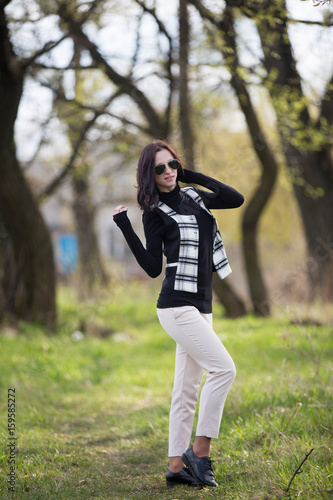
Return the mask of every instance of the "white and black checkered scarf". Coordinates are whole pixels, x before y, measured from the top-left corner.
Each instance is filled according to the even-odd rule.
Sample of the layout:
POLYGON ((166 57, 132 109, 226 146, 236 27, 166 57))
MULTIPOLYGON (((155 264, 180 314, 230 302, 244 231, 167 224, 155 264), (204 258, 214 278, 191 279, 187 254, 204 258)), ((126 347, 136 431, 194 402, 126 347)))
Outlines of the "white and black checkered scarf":
MULTIPOLYGON (((195 215, 182 215, 177 213, 161 200, 157 206, 166 214, 174 219, 178 224, 180 235, 180 242, 178 262, 172 263, 168 263, 167 267, 177 266, 174 287, 175 290, 197 293, 198 266, 199 246, 199 230, 197 220, 195 215)), ((213 218, 213 261, 216 271, 222 280, 232 272, 228 261, 216 219, 206 207, 202 199, 195 189, 191 187, 180 190, 194 201, 213 218)))

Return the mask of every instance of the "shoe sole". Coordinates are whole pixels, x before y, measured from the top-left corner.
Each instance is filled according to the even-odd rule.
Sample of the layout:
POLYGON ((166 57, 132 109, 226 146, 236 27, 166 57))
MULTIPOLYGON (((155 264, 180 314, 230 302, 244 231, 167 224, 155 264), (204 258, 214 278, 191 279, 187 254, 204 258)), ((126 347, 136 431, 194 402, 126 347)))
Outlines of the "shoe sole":
POLYGON ((200 487, 201 485, 202 484, 189 483, 175 482, 166 480, 166 486, 171 487, 187 485, 189 487, 200 487))

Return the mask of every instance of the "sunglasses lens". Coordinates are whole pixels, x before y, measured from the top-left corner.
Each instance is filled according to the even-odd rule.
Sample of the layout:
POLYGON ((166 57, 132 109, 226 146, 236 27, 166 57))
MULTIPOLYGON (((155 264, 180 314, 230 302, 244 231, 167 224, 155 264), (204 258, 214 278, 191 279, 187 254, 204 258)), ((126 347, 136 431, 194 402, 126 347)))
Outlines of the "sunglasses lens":
POLYGON ((154 170, 156 174, 156 175, 160 175, 164 172, 165 168, 165 165, 163 164, 159 165, 156 165, 154 169, 154 170))
POLYGON ((176 159, 172 160, 168 162, 169 167, 175 170, 176 170, 180 167, 178 166, 180 165, 178 160, 176 159))
MULTIPOLYGON (((166 165, 164 164, 159 164, 154 167, 154 171, 156 175, 160 175, 165 171, 166 165)), ((180 163, 177 159, 172 159, 174 160, 170 160, 167 164, 169 167, 175 170, 179 169, 180 163)))

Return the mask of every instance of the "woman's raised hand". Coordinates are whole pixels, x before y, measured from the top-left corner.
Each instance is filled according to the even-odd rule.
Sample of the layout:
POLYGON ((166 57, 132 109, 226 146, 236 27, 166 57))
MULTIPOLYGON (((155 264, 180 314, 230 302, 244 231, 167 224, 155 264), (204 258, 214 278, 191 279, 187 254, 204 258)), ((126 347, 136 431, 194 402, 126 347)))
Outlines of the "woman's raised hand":
POLYGON ((125 206, 123 205, 119 205, 114 209, 113 214, 114 215, 115 215, 128 210, 129 209, 125 206))

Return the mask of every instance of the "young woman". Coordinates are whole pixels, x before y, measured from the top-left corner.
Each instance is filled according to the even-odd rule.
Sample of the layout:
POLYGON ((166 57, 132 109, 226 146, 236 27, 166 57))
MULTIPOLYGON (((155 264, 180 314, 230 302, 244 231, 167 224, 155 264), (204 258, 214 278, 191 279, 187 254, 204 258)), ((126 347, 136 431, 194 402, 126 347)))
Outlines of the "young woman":
POLYGON ((143 212, 143 223, 146 240, 145 248, 134 231, 127 216, 127 209, 123 204, 114 209, 114 220, 121 230, 130 248, 140 265, 150 277, 157 277, 162 271, 163 252, 166 257, 166 271, 157 305, 157 312, 161 325, 176 343, 175 373, 169 422, 169 451, 170 463, 166 477, 166 484, 170 486, 181 484, 208 486, 217 486, 213 473, 210 455, 211 438, 218 437, 223 408, 227 394, 236 372, 232 359, 212 328, 212 272, 216 271, 222 280, 231 272, 218 227, 210 209, 226 209, 239 207, 244 201, 243 196, 232 188, 203 174, 182 168, 180 160, 174 149, 165 142, 158 140, 147 145, 142 151, 138 162, 137 177, 138 188, 137 195, 138 202, 143 212), (196 435, 193 446, 189 447, 199 388, 204 371, 206 370, 206 380, 201 392, 196 435), (208 188, 211 192, 190 187, 180 189, 178 181, 199 185, 208 188))

